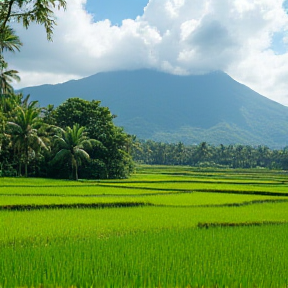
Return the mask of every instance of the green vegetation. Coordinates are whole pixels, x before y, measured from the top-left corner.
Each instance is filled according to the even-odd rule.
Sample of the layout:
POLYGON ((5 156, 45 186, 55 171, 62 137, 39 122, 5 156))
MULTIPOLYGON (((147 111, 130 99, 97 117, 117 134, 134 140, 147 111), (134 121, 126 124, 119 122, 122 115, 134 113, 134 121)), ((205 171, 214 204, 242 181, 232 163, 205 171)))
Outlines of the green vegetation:
POLYGON ((34 178, 0 178, 0 287, 13 287, 200 287, 240 287, 244 288, 257 287, 287 287, 288 247, 288 197, 284 192, 287 187, 287 175, 277 171, 243 170, 219 170, 206 169, 202 171, 187 167, 160 167, 141 166, 129 180, 71 181, 34 178), (216 185, 223 193, 211 192, 197 192, 208 185, 216 185), (241 194, 237 191, 229 192, 239 186, 240 190, 251 191, 251 194, 241 194), (192 190, 189 192, 182 192, 183 188, 192 190), (254 196, 253 192, 258 190, 259 194, 254 196), (261 188, 270 194, 266 195, 261 188))
POLYGON ((22 176, 24 171, 25 177, 29 176, 74 179, 78 181, 78 177, 87 179, 104 178, 126 178, 134 170, 131 155, 126 151, 131 141, 130 137, 120 128, 113 125, 113 116, 107 107, 100 107, 100 101, 87 101, 76 98, 70 99, 54 110, 52 106, 47 110, 37 107, 37 102, 29 102, 29 97, 24 99, 20 96, 14 95, 8 99, 14 99, 9 110, 4 115, 6 119, 3 123, 2 145, 0 151, 0 176, 22 176), (70 113, 70 117, 64 116, 70 113))
POLYGON ((181 287, 286 287, 287 281, 287 267, 288 251, 286 246, 288 238, 287 226, 282 226, 223 228, 219 228, 204 230, 179 229, 173 230, 162 230, 157 232, 135 233, 122 236, 113 235, 109 237, 92 235, 88 238, 77 237, 60 239, 46 239, 30 245, 29 240, 19 245, 7 245, 1 252, 0 269, 6 277, 3 287, 13 287, 22 286, 24 282, 29 287, 38 287, 58 283, 57 287, 181 287))
MULTIPOLYGON (((27 4, 37 3, 36 8, 26 15, 20 13, 18 19, 9 8, 9 2, 14 7, 28 11, 22 1, 11 1, 5 0, 0 6, 0 29, 4 31, 0 38, 1 73, 0 98, 0 176, 25 176, 73 179, 120 179, 127 178, 133 170, 134 166, 133 160, 138 163, 164 165, 186 165, 203 168, 207 167, 224 168, 256 168, 283 169, 288 168, 288 149, 272 150, 265 146, 254 147, 247 145, 211 146, 205 142, 192 146, 186 146, 182 143, 174 144, 167 144, 150 141, 138 141, 135 136, 127 135, 122 128, 116 126, 113 121, 115 117, 107 107, 101 107, 100 102, 95 100, 88 101, 77 98, 70 98, 56 108, 52 105, 40 108, 37 101, 29 102, 29 96, 25 97, 15 94, 11 85, 11 80, 19 78, 16 71, 8 69, 3 57, 3 51, 15 52, 19 50, 22 44, 19 38, 8 25, 6 20, 15 17, 27 27, 31 21, 45 24, 47 35, 50 40, 54 19, 45 21, 45 17, 53 16, 49 10, 55 4, 53 0, 47 1, 41 6, 39 1, 27 1, 27 4), (32 16, 38 8, 41 14, 32 16)), ((65 7, 66 1, 59 1, 60 7, 65 7)), ((186 191, 186 187, 178 188, 186 191)))
POLYGON ((255 146, 238 144, 230 145, 220 145, 218 146, 210 145, 206 142, 202 142, 197 145, 185 145, 181 142, 176 143, 162 143, 149 140, 145 141, 135 141, 133 153, 133 157, 136 161, 144 164, 161 165, 185 165, 196 166, 202 168, 208 167, 223 168, 258 168, 283 169, 288 169, 288 147, 277 150, 270 150, 267 146, 259 145, 253 145, 255 146))
POLYGON ((115 126, 113 122, 114 117, 108 108, 100 106, 100 101, 86 101, 76 98, 70 99, 55 109, 52 104, 45 107, 39 107, 38 101, 29 102, 29 95, 25 97, 21 94, 15 94, 12 84, 14 80, 19 81, 18 71, 9 69, 8 64, 4 58, 4 52, 19 52, 22 45, 19 37, 10 26, 10 22, 21 22, 26 29, 33 22, 44 25, 48 41, 52 39, 53 29, 56 24, 53 9, 66 8, 66 0, 52 0, 43 1, 39 0, 2 0, 0 4, 0 176, 30 176, 78 179, 78 172, 82 178, 125 178, 132 172, 133 168, 132 158, 128 152, 128 147, 132 141, 130 136, 124 133, 123 129, 115 126), (67 157, 70 165, 66 163, 67 157))
POLYGON ((50 41, 55 23, 52 7, 65 8, 66 1, 2 0, 0 6, 0 175, 0 208, 0 288, 23 287, 74 287, 197 287, 286 288, 288 284, 288 191, 288 180, 286 172, 266 169, 233 170, 229 168, 287 168, 287 149, 271 151, 266 147, 255 147, 236 145, 213 147, 204 142, 197 146, 185 147, 182 143, 172 144, 139 141, 113 124, 114 116, 107 107, 101 107, 100 101, 87 101, 76 98, 69 99, 55 109, 51 104, 44 108, 38 107, 37 101, 29 102, 29 96, 16 95, 11 85, 13 80, 19 80, 18 71, 9 70, 3 56, 4 51, 12 52, 19 51, 22 43, 9 24, 12 19, 21 22, 26 29, 31 22, 43 24, 50 41), (190 166, 140 166, 131 178, 127 179, 133 170, 132 155, 139 163, 185 165, 190 166), (56 180, 51 178, 74 179, 75 181, 56 180))
POLYGON ((61 130, 62 134, 61 136, 55 135, 56 146, 59 150, 55 156, 54 160, 55 162, 63 160, 68 160, 71 164, 72 171, 74 170, 75 175, 73 179, 78 180, 78 167, 80 166, 81 160, 86 160, 87 162, 90 158, 89 154, 84 150, 89 149, 91 150, 94 145, 101 145, 101 142, 97 141, 93 139, 89 139, 86 135, 84 127, 80 127, 78 123, 74 124, 72 129, 68 126, 65 130, 61 130))
POLYGON ((273 149, 281 149, 287 145, 287 136, 288 124, 287 119, 288 109, 284 106, 261 96, 257 93, 234 80, 223 72, 211 73, 203 75, 189 75, 181 77, 152 69, 142 69, 138 70, 102 72, 74 82, 65 82, 65 91, 62 84, 23 88, 24 93, 34 95, 35 99, 39 99, 42 105, 47 105, 51 103, 58 105, 70 97, 80 95, 87 100, 100 99, 117 115, 116 124, 124 127, 127 132, 137 135, 141 139, 158 141, 157 146, 169 143, 176 143, 180 141, 185 145, 198 144, 204 141, 217 146, 235 144, 250 145, 254 146, 265 145, 273 149))

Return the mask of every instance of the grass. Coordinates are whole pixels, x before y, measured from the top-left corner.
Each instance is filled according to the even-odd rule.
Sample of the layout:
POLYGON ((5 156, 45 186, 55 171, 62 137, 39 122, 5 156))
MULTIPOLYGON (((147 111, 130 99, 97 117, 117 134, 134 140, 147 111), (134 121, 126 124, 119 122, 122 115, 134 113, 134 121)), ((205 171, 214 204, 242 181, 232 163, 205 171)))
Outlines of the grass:
POLYGON ((182 207, 145 207, 123 208, 97 209, 65 209, 43 210, 29 211, 25 212, 19 211, 2 211, 0 214, 0 243, 8 242, 16 240, 21 242, 30 239, 63 237, 89 237, 92 235, 104 236, 126 234, 132 231, 144 232, 153 230, 187 228, 195 228, 199 222, 225 222, 229 223, 267 221, 288 221, 288 203, 265 203, 238 207, 237 206, 227 207, 196 207, 192 208, 182 207))
POLYGON ((189 167, 141 166, 130 179, 105 181, 71 181, 44 179, 0 178, 0 288, 21 287, 172 287, 206 288, 219 287, 260 288, 273 287, 286 288, 288 284, 288 195, 288 175, 280 171, 258 170, 203 169, 199 170, 189 167), (128 207, 137 203, 145 206, 128 207))
POLYGON ((105 238, 100 238, 93 235, 88 238, 78 237, 50 240, 45 239, 39 242, 23 243, 19 245, 7 245, 0 253, 0 270, 6 277, 0 276, 0 282, 3 287, 23 287, 23 282, 28 287, 57 287, 78 287, 244 287, 286 287, 288 280, 287 270, 288 260, 288 250, 286 246, 288 239, 288 225, 284 227, 277 226, 225 228, 205 229, 172 229, 141 233, 131 233, 120 237, 116 235, 105 238))
MULTIPOLYGON (((201 193, 197 192, 193 193, 175 193, 171 194, 167 193, 157 194, 159 191, 154 191, 156 195, 132 195, 128 194, 125 196, 119 196, 115 195, 107 196, 98 195, 92 196, 68 196, 70 195, 62 196, 47 196, 49 195, 39 196, 36 194, 32 196, 26 196, 26 194, 14 196, 7 196, 0 195, 0 209, 3 209, 8 206, 35 205, 39 205, 82 204, 127 203, 140 203, 163 206, 178 206, 182 207, 184 206, 188 207, 199 206, 234 205, 247 204, 251 203, 275 201, 282 201, 286 200, 288 203, 288 197, 284 197, 249 195, 243 195, 219 193, 201 193)), ((124 189, 122 194, 127 193, 130 191, 124 189)))
POLYGON ((135 183, 108 183, 104 185, 115 187, 122 187, 134 189, 136 188, 141 189, 151 189, 163 191, 163 190, 170 191, 180 192, 187 191, 197 191, 208 192, 213 191, 217 192, 219 191, 229 193, 243 193, 245 192, 251 194, 259 192, 260 193, 280 194, 285 194, 288 196, 288 184, 270 185, 264 183, 260 183, 256 185, 248 184, 243 184, 223 182, 224 183, 195 182, 173 181, 175 182, 157 181, 158 182, 148 183, 137 182, 135 183))

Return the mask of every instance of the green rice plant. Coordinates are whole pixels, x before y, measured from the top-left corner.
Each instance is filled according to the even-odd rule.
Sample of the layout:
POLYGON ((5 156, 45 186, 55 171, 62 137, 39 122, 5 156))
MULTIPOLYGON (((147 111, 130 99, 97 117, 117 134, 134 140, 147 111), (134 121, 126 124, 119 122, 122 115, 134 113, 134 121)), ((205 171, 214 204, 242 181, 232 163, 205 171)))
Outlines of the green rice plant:
POLYGON ((41 187, 50 186, 71 186, 71 185, 75 186, 79 186, 83 185, 82 183, 78 181, 66 180, 61 180, 42 178, 17 178, 13 177, 7 178, 3 177, 5 178, 0 178, 0 187, 14 186, 18 187, 23 186, 37 186, 41 187))
POLYGON ((73 237, 89 237, 92 235, 104 236, 124 234, 134 231, 147 231, 163 229, 194 228, 200 222, 225 222, 230 223, 264 221, 288 221, 288 202, 281 203, 267 203, 243 206, 219 207, 157 207, 149 206, 129 208, 89 209, 64 209, 42 210, 29 211, 25 212, 21 211, 0 211, 0 243, 15 241, 18 243, 28 240, 34 242, 39 238, 52 239, 62 237, 66 238, 73 237))
POLYGON ((147 183, 143 183, 139 182, 135 183, 101 183, 102 186, 119 187, 131 188, 148 189, 146 190, 152 189, 162 191, 164 190, 169 191, 179 192, 188 191, 216 192, 237 193, 247 193, 251 194, 255 193, 264 194, 281 194, 288 195, 288 185, 286 184, 277 185, 261 184, 254 185, 242 184, 221 183, 197 182, 188 182, 178 181, 172 182, 158 181, 160 182, 147 183))
MULTIPOLYGON (((192 167, 174 166, 146 166, 139 166, 137 170, 138 175, 138 179, 141 179, 141 175, 145 176, 146 179, 151 179, 151 180, 159 178, 159 180, 187 180, 187 181, 191 180, 220 181, 240 182, 245 183, 249 182, 260 183, 271 183, 280 184, 284 183, 288 184, 287 172, 283 171, 279 171, 264 169, 213 169, 209 168, 201 169, 192 167)), ((134 177, 130 178, 133 182, 134 177)))
POLYGON ((203 229, 173 229, 135 233, 130 233, 121 236, 115 235, 102 238, 93 234, 89 238, 83 237, 57 238, 53 240, 42 238, 37 242, 8 243, 4 245, 0 251, 0 286, 4 288, 17 287, 140 287, 231 287, 250 288, 254 287, 263 288, 269 287, 286 288, 288 283, 288 251, 287 247, 288 235, 288 226, 270 226, 203 229))
POLYGON ((188 167, 157 167, 141 166, 131 178, 122 180, 72 181, 44 179, 0 178, 0 207, 5 210, 0 211, 0 288, 21 287, 171 287, 216 287, 262 288, 271 287, 286 288, 288 284, 288 251, 287 247, 288 229, 287 175, 279 171, 259 170, 199 169, 188 167), (130 205, 151 204, 156 206, 126 207, 130 205), (22 211, 26 206, 32 208, 43 208, 39 210, 22 211), (17 208, 21 211, 7 211, 6 206, 17 208), (92 208, 81 209, 88 206, 92 208))
MULTIPOLYGON (((88 197, 84 196, 61 196, 57 195, 53 196, 49 196, 49 194, 42 196, 35 194, 28 196, 24 194, 15 196, 4 196, 0 194, 0 209, 12 208, 13 206, 46 205, 46 206, 53 205, 97 204, 124 203, 140 203, 153 205, 172 206, 202 206, 232 205, 249 204, 273 201, 288 201, 288 197, 280 197, 256 195, 243 195, 219 193, 201 193, 197 192, 193 193, 163 193, 159 194, 155 191, 156 195, 144 194, 121 196, 117 196, 117 194, 111 195, 97 195, 88 197)), ((123 194, 131 191, 127 189, 124 189, 123 194)), ((114 189, 112 188, 110 194, 114 189)), ((106 188, 108 191, 109 187, 106 188)))
POLYGON ((47 195, 43 196, 37 196, 37 194, 32 196, 0 196, 0 209, 7 206, 36 205, 58 205, 65 204, 69 205, 70 204, 74 205, 75 204, 99 204, 120 203, 137 203, 146 201, 145 197, 139 197, 107 196, 105 197, 100 195, 95 197, 71 196, 51 196, 47 195))
POLYGON ((187 207, 204 206, 210 206, 233 205, 247 205, 255 203, 275 202, 282 201, 288 201, 288 196, 278 197, 273 196, 251 195, 236 194, 216 193, 208 193, 194 192, 192 193, 183 193, 165 194, 161 194, 153 196, 148 195, 144 197, 137 197, 137 199, 142 201, 147 200, 144 202, 156 205, 171 206, 187 207))
POLYGON ((38 195, 39 196, 89 196, 118 195, 118 196, 149 194, 153 194, 157 193, 157 194, 166 192, 165 190, 161 191, 150 189, 128 189, 121 187, 100 186, 96 185, 89 185, 87 186, 72 186, 68 187, 64 186, 46 187, 27 187, 23 186, 15 187, 4 187, 0 189, 0 195, 5 196, 15 196, 19 195, 34 196, 38 195))

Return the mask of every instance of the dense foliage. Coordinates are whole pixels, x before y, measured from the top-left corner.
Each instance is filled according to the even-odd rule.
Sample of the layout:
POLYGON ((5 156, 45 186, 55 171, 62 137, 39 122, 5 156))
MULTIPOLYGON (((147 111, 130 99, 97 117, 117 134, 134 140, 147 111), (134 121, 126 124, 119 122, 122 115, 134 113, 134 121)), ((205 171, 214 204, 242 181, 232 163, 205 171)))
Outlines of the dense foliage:
POLYGON ((74 123, 79 123, 81 126, 86 127, 88 137, 99 141, 103 145, 96 145, 91 151, 91 156, 94 160, 92 161, 81 170, 83 177, 88 178, 122 178, 127 176, 131 172, 132 166, 132 160, 128 153, 128 147, 130 147, 131 137, 124 132, 123 129, 114 125, 113 120, 115 118, 107 107, 100 107, 100 101, 91 100, 91 102, 77 98, 73 98, 66 101, 55 110, 54 117, 50 115, 50 120, 55 121, 54 123, 63 128, 69 126, 71 127, 74 123))
POLYGON ((132 138, 113 123, 113 116, 107 107, 101 107, 99 101, 87 101, 77 98, 70 99, 55 109, 52 105, 44 109, 39 108, 36 102, 29 102, 29 98, 24 99, 18 96, 14 96, 15 100, 9 111, 2 113, 5 117, 2 136, 2 142, 0 154, 1 172, 2 176, 17 176, 26 175, 59 178, 71 178, 75 179, 82 178, 126 178, 133 169, 132 159, 127 150, 132 138))
POLYGON ((132 170, 133 164, 131 157, 127 152, 131 138, 122 129, 115 126, 113 122, 113 117, 108 108, 100 106, 100 101, 86 101, 78 99, 69 99, 56 109, 51 105, 45 108, 39 107, 37 101, 29 102, 29 96, 25 98, 21 95, 16 95, 12 87, 13 81, 20 81, 18 71, 9 69, 8 64, 4 58, 4 52, 19 52, 22 42, 10 25, 11 22, 19 21, 27 29, 32 22, 43 24, 48 40, 52 40, 53 29, 56 24, 53 9, 66 8, 66 0, 50 0, 46 1, 38 0, 2 0, 0 4, 0 176, 35 176, 73 178, 77 180, 79 176, 83 178, 126 178, 132 170))
POLYGON ((0 166, 1 175, 6 176, 35 176, 78 179, 78 177, 90 179, 125 178, 133 171, 133 163, 132 159, 139 163, 163 165, 187 165, 201 167, 248 168, 260 167, 274 169, 288 169, 288 149, 272 150, 265 146, 259 146, 255 147, 247 145, 214 146, 203 142, 198 145, 187 146, 180 142, 176 144, 161 143, 152 141, 140 141, 124 132, 122 128, 116 126, 113 122, 114 117, 107 107, 102 107, 100 101, 88 101, 78 98, 71 98, 56 108, 51 105, 45 108, 40 109, 35 101, 29 103, 29 97, 23 98, 23 96, 10 93, 8 97, 3 97, 2 102, 0 166))
POLYGON ((134 141, 133 150, 133 157, 135 161, 147 164, 170 165, 188 165, 202 167, 213 167, 236 168, 253 168, 260 167, 274 169, 288 169, 288 147, 281 150, 272 150, 265 146, 237 145, 226 145, 214 146, 203 142, 198 145, 187 146, 180 142, 176 144, 172 144, 150 141, 134 141))

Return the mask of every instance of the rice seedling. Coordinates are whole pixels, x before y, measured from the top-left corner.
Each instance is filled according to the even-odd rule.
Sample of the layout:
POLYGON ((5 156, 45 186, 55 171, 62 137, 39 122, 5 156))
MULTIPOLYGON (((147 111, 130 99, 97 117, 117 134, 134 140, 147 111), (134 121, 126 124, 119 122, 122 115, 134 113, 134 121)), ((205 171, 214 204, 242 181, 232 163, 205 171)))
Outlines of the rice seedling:
POLYGON ((288 250, 286 245, 288 240, 288 226, 281 226, 245 227, 202 229, 173 229, 154 231, 143 233, 129 233, 125 235, 111 235, 107 238, 93 235, 88 238, 78 236, 53 239, 43 239, 37 242, 12 243, 2 246, 0 254, 0 286, 4 288, 9 287, 132 287, 241 287, 245 288, 256 287, 262 288, 271 287, 286 288, 288 281, 287 269, 288 265, 288 250))
POLYGON ((130 179, 107 181, 71 181, 44 179, 0 178, 0 288, 21 287, 78 287, 174 287, 205 288, 218 287, 265 288, 269 287, 284 288, 288 287, 288 196, 288 176, 278 171, 260 170, 229 170, 196 169, 189 167, 157 167, 141 166, 130 179))
POLYGON ((199 222, 225 222, 230 223, 264 221, 288 221, 288 202, 281 203, 266 203, 243 206, 219 207, 159 207, 148 206, 129 208, 85 209, 61 209, 26 211, 0 211, 0 243, 7 241, 23 241, 26 239, 32 239, 31 241, 42 237, 49 238, 80 236, 87 237, 94 235, 126 234, 132 231, 144 231, 164 229, 195 228, 199 222))
MULTIPOLYGON (((101 195, 88 195, 76 196, 70 195, 63 196, 55 195, 53 196, 32 194, 30 197, 25 194, 5 196, 0 194, 0 210, 15 206, 36 205, 64 205, 85 204, 134 203, 140 203, 163 206, 192 206, 190 207, 199 206, 235 205, 236 205, 266 202, 288 201, 288 197, 263 196, 261 195, 243 195, 219 193, 201 193, 197 192, 193 193, 161 193, 159 194, 157 190, 153 193, 133 195, 127 194, 131 191, 127 189, 123 189, 123 196, 117 196, 117 194, 101 195)), ((110 188, 106 188, 107 191, 110 188)))

